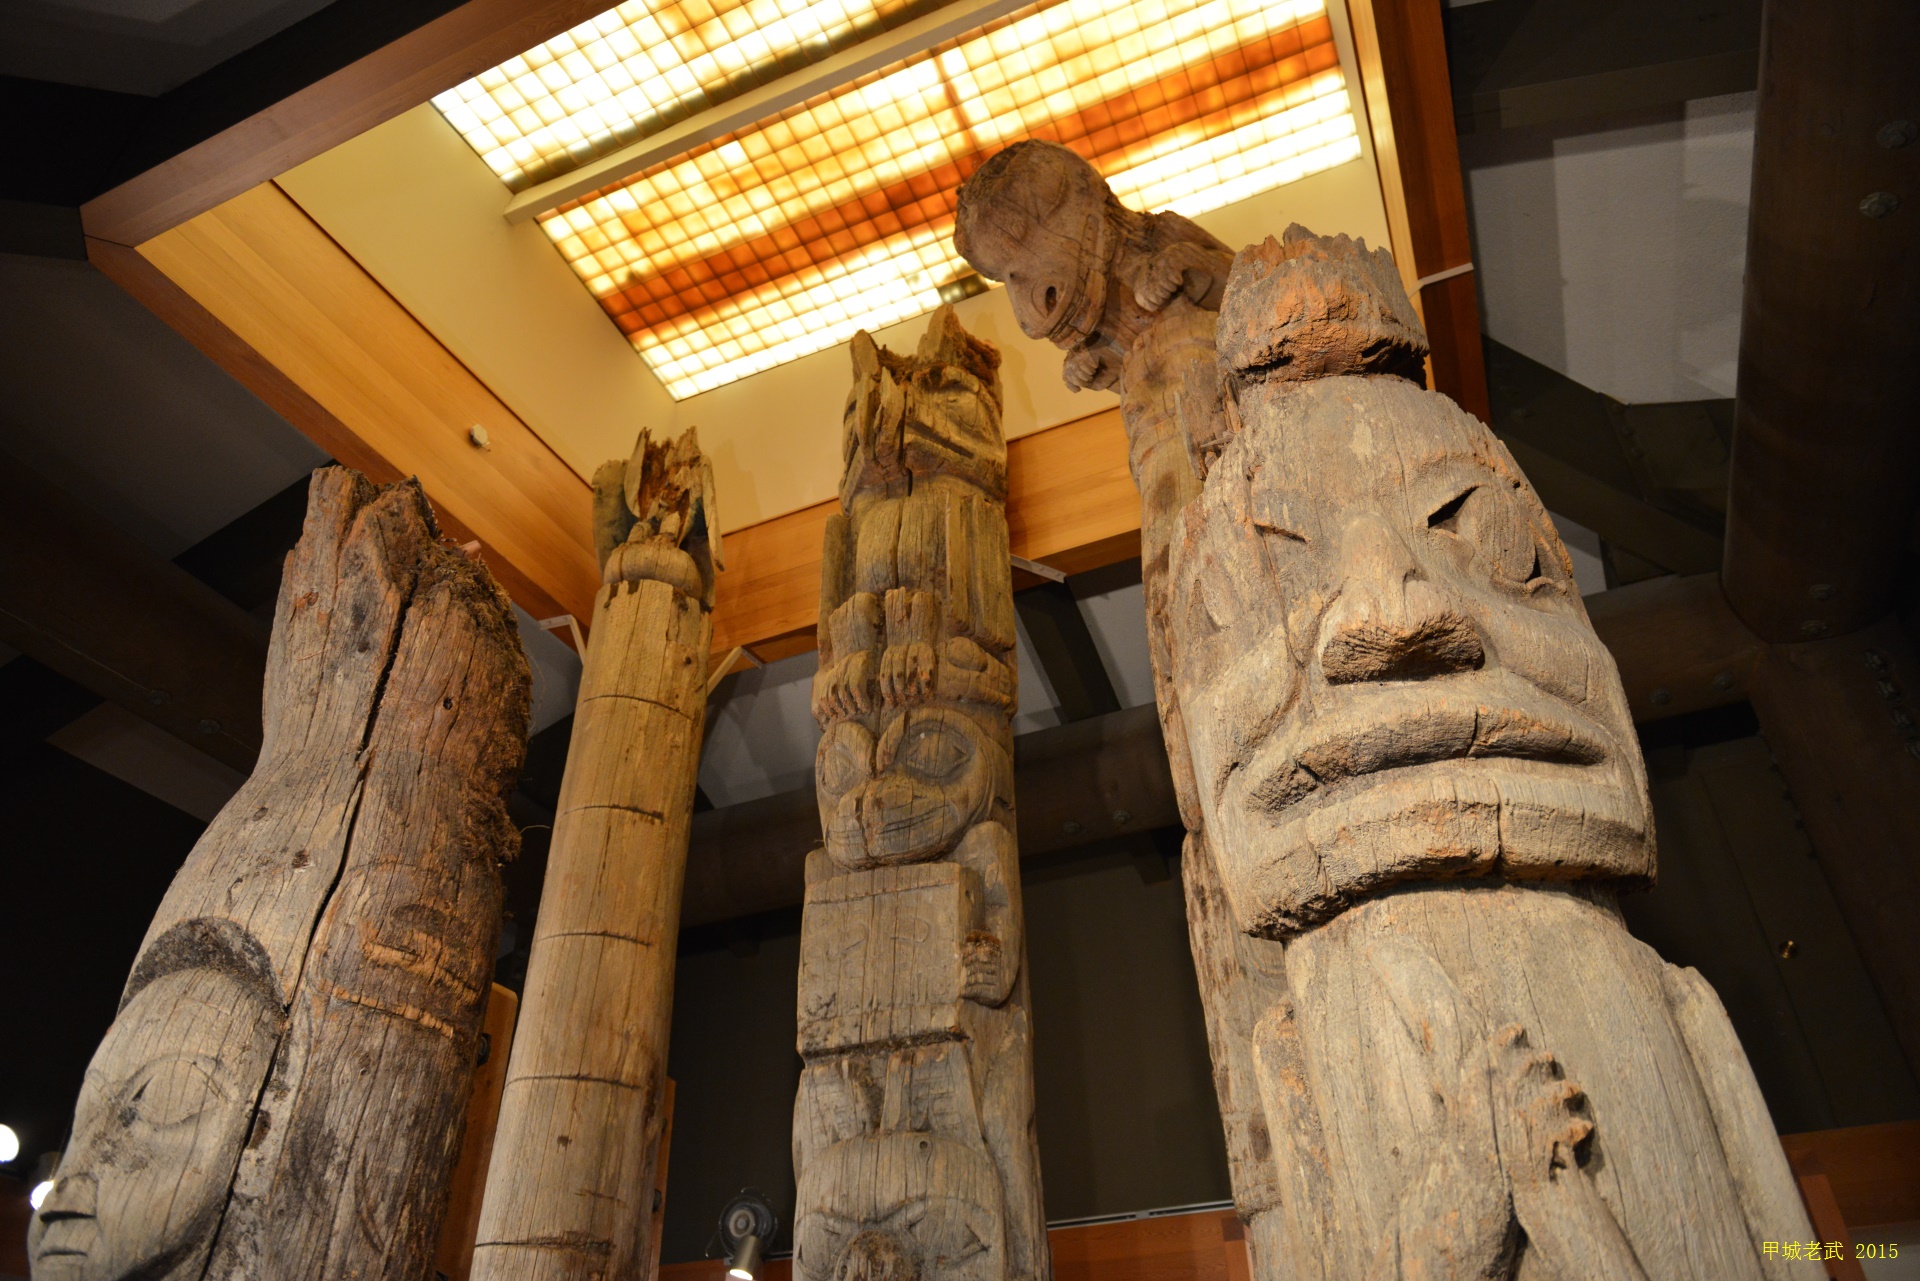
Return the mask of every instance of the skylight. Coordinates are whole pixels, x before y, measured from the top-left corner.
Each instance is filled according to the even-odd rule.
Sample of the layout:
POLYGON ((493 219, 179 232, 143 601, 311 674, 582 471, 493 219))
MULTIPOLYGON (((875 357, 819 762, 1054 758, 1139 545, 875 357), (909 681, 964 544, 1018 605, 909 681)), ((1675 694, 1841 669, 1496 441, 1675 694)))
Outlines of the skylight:
POLYGON ((1023 136, 1058 140, 1090 159, 1129 205, 1194 215, 1360 156, 1354 117, 1322 0, 1047 0, 543 214, 538 219, 565 258, 676 399, 691 396, 931 309, 970 272, 950 243, 956 189, 986 157, 1023 136))
POLYGON ((513 192, 521 191, 796 68, 816 61, 939 4, 939 0, 653 0, 620 5, 434 98, 434 104, 513 192))

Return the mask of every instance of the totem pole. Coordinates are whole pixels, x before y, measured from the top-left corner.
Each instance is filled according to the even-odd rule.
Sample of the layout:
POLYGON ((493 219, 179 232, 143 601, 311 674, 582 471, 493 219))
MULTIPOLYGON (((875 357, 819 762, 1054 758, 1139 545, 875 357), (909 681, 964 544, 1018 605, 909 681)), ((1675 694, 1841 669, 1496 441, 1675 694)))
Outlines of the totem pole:
POLYGON ((1228 432, 1215 356, 1214 331, 1233 251, 1178 213, 1138 213, 1121 204, 1092 166, 1068 148, 1039 140, 1010 145, 981 166, 960 191, 954 241, 959 252, 984 276, 1004 283, 1022 331, 1066 349, 1063 378, 1073 389, 1118 387, 1132 473, 1141 497, 1142 575, 1157 706, 1187 837, 1182 876, 1237 1210, 1248 1226, 1252 1257, 1278 1258, 1282 1243, 1266 1118, 1252 1069, 1252 1031, 1257 1015, 1285 990, 1281 947, 1240 934, 1225 912, 1189 764, 1184 723, 1167 656, 1166 607, 1169 545, 1178 514, 1200 493, 1200 451, 1216 451, 1228 432))
POLYGON ((1812 1236, 1757 1086, 1719 1001, 1696 972, 1671 966, 1626 932, 1614 893, 1652 880, 1656 856, 1644 770, 1617 670, 1587 619, 1563 545, 1531 486, 1486 426, 1419 382, 1425 339, 1387 253, 1293 229, 1238 256, 1224 296, 1217 340, 1231 430, 1179 524, 1171 560, 1167 629, 1195 777, 1226 906, 1241 932, 1285 942, 1285 993, 1257 1016, 1253 1052, 1289 1248, 1277 1275, 1306 1277, 1749 1278, 1821 1275, 1819 1265, 1763 1255, 1762 1240, 1812 1236))
POLYGON ((812 708, 825 730, 815 770, 826 847, 809 856, 801 945, 798 1047, 805 1061, 795 1112, 796 1274, 808 1281, 1041 1281, 1050 1276, 1033 1117, 1029 1019, 1013 798, 1010 721, 1016 703, 1015 634, 1005 516, 1006 470, 996 349, 966 334, 950 308, 941 307, 912 359, 883 350, 863 331, 852 340, 855 380, 845 408, 841 510, 828 521, 823 553, 819 667, 812 708))
POLYGON ((204 833, 170 887, 139 952, 118 1012, 82 1082, 71 1144, 29 1231, 36 1281, 198 1281, 203 1278, 419 1278, 429 1272, 469 1097, 501 910, 500 862, 519 848, 504 803, 525 755, 530 677, 507 600, 480 564, 443 545, 416 481, 378 489, 345 468, 314 473, 304 534, 286 564, 273 628, 264 695, 264 741, 256 770, 204 833))
POLYGON ((515 1041, 510 1058, 471 1275, 478 1281, 635 1281, 646 1276, 658 1249, 651 1232, 681 896, 706 700, 714 582, 721 547, 710 467, 691 428, 675 443, 656 444, 642 431, 631 460, 605 463, 594 476, 595 538, 604 584, 598 594, 515 1041))

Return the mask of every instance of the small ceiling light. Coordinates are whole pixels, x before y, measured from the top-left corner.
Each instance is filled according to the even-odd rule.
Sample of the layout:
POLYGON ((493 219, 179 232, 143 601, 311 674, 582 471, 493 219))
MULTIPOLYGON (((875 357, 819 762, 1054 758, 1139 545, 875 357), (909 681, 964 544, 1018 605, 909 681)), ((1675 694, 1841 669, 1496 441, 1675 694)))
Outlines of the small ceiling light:
POLYGON ((764 1196, 752 1189, 744 1189, 723 1210, 720 1221, 720 1236, 726 1248, 729 1264, 727 1276, 735 1281, 757 1281, 767 1247, 778 1227, 778 1220, 771 1205, 764 1196))
POLYGON ((0 1123, 0 1164, 10 1163, 18 1157, 20 1150, 20 1143, 17 1133, 10 1127, 0 1123))
POLYGON ((49 1179, 36 1184, 29 1193, 28 1199, 33 1210, 38 1211, 54 1187, 54 1182, 49 1179))

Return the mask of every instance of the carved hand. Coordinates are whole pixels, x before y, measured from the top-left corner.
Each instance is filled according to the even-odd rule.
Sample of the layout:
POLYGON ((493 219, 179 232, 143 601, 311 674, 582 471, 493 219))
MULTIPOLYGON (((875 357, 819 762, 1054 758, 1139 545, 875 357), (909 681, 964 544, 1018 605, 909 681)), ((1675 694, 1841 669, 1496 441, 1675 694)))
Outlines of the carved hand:
POLYGON ((1213 290, 1219 258, 1202 246, 1182 240, 1168 246, 1156 254, 1135 287, 1135 301, 1145 311, 1156 312, 1182 293, 1198 304, 1213 290))
POLYGON ((1565 1080, 1553 1055, 1533 1050, 1522 1027, 1510 1025, 1496 1032, 1491 1049, 1495 1083, 1495 1123, 1504 1167, 1511 1184, 1514 1213, 1527 1237, 1526 1251, 1534 1266, 1528 1275, 1546 1275, 1564 1281, 1647 1281, 1629 1241, 1579 1159, 1579 1150, 1594 1132, 1592 1123, 1579 1114, 1585 1096, 1575 1083, 1565 1080))

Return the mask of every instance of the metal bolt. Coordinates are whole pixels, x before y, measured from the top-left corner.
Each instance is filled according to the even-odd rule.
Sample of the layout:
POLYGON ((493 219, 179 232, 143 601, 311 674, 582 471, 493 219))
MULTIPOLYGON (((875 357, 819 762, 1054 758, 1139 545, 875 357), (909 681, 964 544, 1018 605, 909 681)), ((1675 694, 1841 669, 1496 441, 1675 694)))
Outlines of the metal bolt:
POLYGON ((1881 127, 1876 134, 1876 141, 1880 147, 1890 150, 1902 148, 1914 142, 1920 135, 1920 127, 1910 120, 1900 119, 1891 121, 1881 127))
POLYGON ((1077 835, 1082 829, 1081 824, 1073 820, 1067 820, 1061 824, 1061 829, 1064 834, 1070 836, 1077 835))
POLYGON ((151 705, 158 706, 164 705, 170 700, 170 696, 166 690, 155 689, 148 692, 147 700, 151 705))
POLYGON ((209 719, 201 719, 197 725, 198 731, 205 735, 215 735, 221 731, 221 724, 217 720, 209 719))
POLYGON ((1898 209, 1901 202, 1895 194, 1885 191, 1875 191, 1862 198, 1858 206, 1861 213, 1869 218, 1880 219, 1887 217, 1898 209))
POLYGON ((1782 960, 1790 960, 1796 955, 1799 949, 1796 940, 1789 939, 1782 942, 1777 949, 1778 954, 1782 960))
POLYGON ((1116 809, 1112 814, 1112 819, 1115 824, 1123 826, 1130 822, 1131 816, 1129 811, 1122 809, 1116 809))
POLYGON ((1716 691, 1725 692, 1732 690, 1735 684, 1734 676, 1729 672, 1724 671, 1715 675, 1712 681, 1712 686, 1716 691))
POLYGON ((1806 620, 1801 623, 1799 630, 1804 634, 1810 636, 1816 636, 1825 633, 1828 629, 1828 624, 1820 620, 1806 620))
POLYGON ((1651 692, 1650 701, 1654 706, 1666 706, 1672 702, 1672 694, 1669 688, 1663 687, 1658 687, 1651 692))
POLYGON ((1836 593, 1836 588, 1830 583, 1817 583, 1809 586, 1809 594, 1813 599, 1823 601, 1832 599, 1836 593))
POLYGON ((477 448, 488 451, 491 447, 490 434, 485 426, 479 424, 475 424, 470 427, 469 436, 470 443, 477 448))

